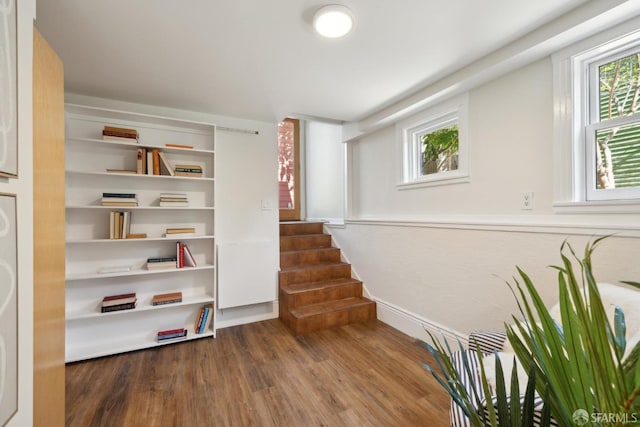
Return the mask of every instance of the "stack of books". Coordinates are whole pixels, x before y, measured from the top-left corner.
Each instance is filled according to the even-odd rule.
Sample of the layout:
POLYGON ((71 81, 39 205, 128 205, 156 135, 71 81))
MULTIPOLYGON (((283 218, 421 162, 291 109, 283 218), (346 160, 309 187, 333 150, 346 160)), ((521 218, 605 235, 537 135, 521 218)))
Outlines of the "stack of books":
POLYGON ((188 207, 188 202, 187 195, 182 193, 164 193, 160 195, 160 201, 159 205, 162 207, 188 207))
POLYGON ((176 328, 178 329, 163 330, 157 332, 157 342, 165 342, 169 340, 173 340, 182 339, 187 336, 187 330, 184 328, 176 328))
POLYGON ((122 206, 131 207, 138 206, 138 201, 135 193, 123 193, 107 192, 103 192, 101 202, 102 206, 122 206))
POLYGON ((169 269, 173 269, 177 268, 177 257, 174 256, 170 257, 153 257, 147 259, 146 266, 147 270, 156 270, 169 269))
POLYGON ((113 140, 130 142, 137 143, 139 138, 138 130, 109 126, 104 126, 102 133, 103 137, 103 140, 113 140))
POLYGON ((170 238, 176 238, 194 236, 195 234, 195 227, 182 227, 180 228, 167 228, 165 233, 165 237, 170 238))
POLYGON ((196 267, 197 265, 194 257, 186 244, 179 242, 176 243, 177 259, 177 268, 192 267, 196 267))
POLYGON ((137 298, 135 293, 126 293, 128 294, 123 294, 107 296, 104 297, 101 304, 101 313, 132 309, 136 308, 137 298))
POLYGON ((171 293, 159 294, 152 296, 152 305, 156 306, 158 305, 162 305, 175 303, 182 302, 182 292, 173 292, 171 293))
POLYGON ((202 177, 203 175, 202 165, 196 165, 181 164, 175 166, 174 170, 174 174, 177 176, 202 177))
POLYGON ((194 326, 194 330, 196 334, 201 334, 210 329, 211 324, 213 319, 213 309, 214 309, 212 304, 207 304, 201 308, 194 326))

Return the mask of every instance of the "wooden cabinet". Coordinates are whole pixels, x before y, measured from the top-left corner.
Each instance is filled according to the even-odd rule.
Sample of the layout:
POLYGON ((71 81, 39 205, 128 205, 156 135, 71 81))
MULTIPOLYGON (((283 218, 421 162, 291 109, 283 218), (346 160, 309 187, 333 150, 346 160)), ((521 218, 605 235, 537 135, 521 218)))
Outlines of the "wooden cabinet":
POLYGON ((158 331, 180 328, 188 329, 187 339, 215 337, 216 326, 215 309, 211 314, 214 322, 203 333, 197 334, 194 330, 201 308, 210 304, 215 306, 216 284, 215 223, 215 126, 211 124, 91 107, 67 104, 65 108, 66 216, 66 358, 68 362, 161 345, 172 341, 159 343, 156 339, 158 331), (202 176, 180 176, 144 174, 136 173, 139 148, 160 150, 173 168, 177 165, 196 165, 202 169, 202 176), (187 244, 196 261, 196 267, 173 268, 158 270, 146 268, 147 259, 176 256, 176 242, 187 244), (110 238, 110 211, 127 211, 130 221, 130 234, 146 234, 145 239, 110 238), (100 309, 103 296, 136 293, 137 305, 134 309, 102 313, 100 309), (101 205, 103 193, 127 193, 136 194, 137 206, 118 207, 101 205), (134 129, 140 134, 138 140, 104 140, 102 134, 104 126, 134 129), (153 295, 180 291, 183 297, 181 302, 162 305, 151 305, 153 295), (160 194, 180 194, 187 197, 187 206, 160 206, 160 194), (196 233, 174 237, 166 234, 167 228, 192 228, 196 233), (193 148, 170 147, 166 144, 188 146, 193 148))

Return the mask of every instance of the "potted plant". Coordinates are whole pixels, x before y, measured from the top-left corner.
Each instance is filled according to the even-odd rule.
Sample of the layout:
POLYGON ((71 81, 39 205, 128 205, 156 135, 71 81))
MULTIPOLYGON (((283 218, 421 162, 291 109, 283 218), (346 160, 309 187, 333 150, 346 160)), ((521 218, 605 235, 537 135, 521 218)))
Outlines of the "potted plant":
MULTIPOLYGON (((430 334, 433 344, 424 344, 435 359, 436 367, 425 366, 463 410, 473 426, 520 426, 537 424, 567 426, 585 425, 614 426, 640 424, 640 343, 635 343, 632 349, 627 349, 626 323, 623 311, 617 306, 611 324, 608 318, 592 268, 592 253, 602 237, 587 245, 581 260, 566 241, 560 249, 562 264, 552 267, 558 271, 558 281, 560 322, 555 320, 545 305, 530 277, 521 268, 510 286, 518 303, 521 319, 513 315, 514 325, 506 325, 506 334, 519 363, 528 375, 526 392, 522 398, 510 399, 510 396, 520 396, 519 379, 513 368, 508 392, 500 359, 496 354, 495 367, 495 389, 490 388, 485 366, 480 356, 479 382, 471 387, 471 392, 464 385, 472 376, 472 365, 469 361, 470 353, 460 345, 459 353, 462 357, 462 372, 454 367, 452 360, 454 351, 430 334), (536 397, 544 402, 543 409, 536 414, 534 408, 536 397), (482 402, 482 394, 494 397, 482 402)), ((640 288, 640 282, 622 282, 636 288, 640 288)))

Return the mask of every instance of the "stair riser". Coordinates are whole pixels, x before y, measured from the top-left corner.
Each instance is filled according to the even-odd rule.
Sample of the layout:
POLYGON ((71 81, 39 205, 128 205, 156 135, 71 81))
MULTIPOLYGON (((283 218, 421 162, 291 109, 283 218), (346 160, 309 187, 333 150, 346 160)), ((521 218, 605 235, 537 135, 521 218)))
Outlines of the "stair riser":
POLYGON ((287 294, 284 290, 280 294, 280 301, 286 300, 286 306, 290 308, 294 308, 306 305, 352 297, 358 297, 362 296, 362 284, 359 282, 356 283, 348 284, 333 287, 307 291, 293 294, 287 294))
POLYGON ((303 335, 320 330, 342 326, 352 323, 363 322, 376 318, 376 307, 374 302, 367 304, 327 313, 322 313, 302 318, 298 318, 291 316, 289 320, 291 328, 296 335, 303 335))
POLYGON ((293 223, 291 224, 280 224, 280 236, 304 235, 309 234, 323 234, 323 223, 301 223, 297 224, 293 223))
POLYGON ((292 252, 283 252, 280 256, 280 268, 287 268, 301 266, 310 266, 328 263, 339 263, 341 260, 339 248, 324 248, 310 251, 292 252))
POLYGON ((289 251, 293 251, 309 249, 330 248, 331 246, 331 235, 315 235, 311 236, 282 236, 280 239, 280 252, 289 251))
POLYGON ((341 264, 343 265, 326 266, 290 271, 280 271, 279 276, 279 282, 281 286, 284 286, 301 283, 317 283, 322 281, 338 279, 347 279, 351 277, 351 266, 348 264, 341 264))

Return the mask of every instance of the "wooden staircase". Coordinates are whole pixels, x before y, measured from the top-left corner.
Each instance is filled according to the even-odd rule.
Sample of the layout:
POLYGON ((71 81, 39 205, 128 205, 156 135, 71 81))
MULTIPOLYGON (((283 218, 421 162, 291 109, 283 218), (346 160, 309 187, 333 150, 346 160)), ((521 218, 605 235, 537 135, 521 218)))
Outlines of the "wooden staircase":
POLYGON ((331 246, 331 236, 323 233, 323 223, 299 222, 299 223, 280 223, 279 318, 297 335, 301 335, 324 329, 341 326, 352 323, 367 321, 376 318, 376 306, 374 302, 362 296, 362 282, 351 277, 351 265, 342 262, 340 249, 331 246))

